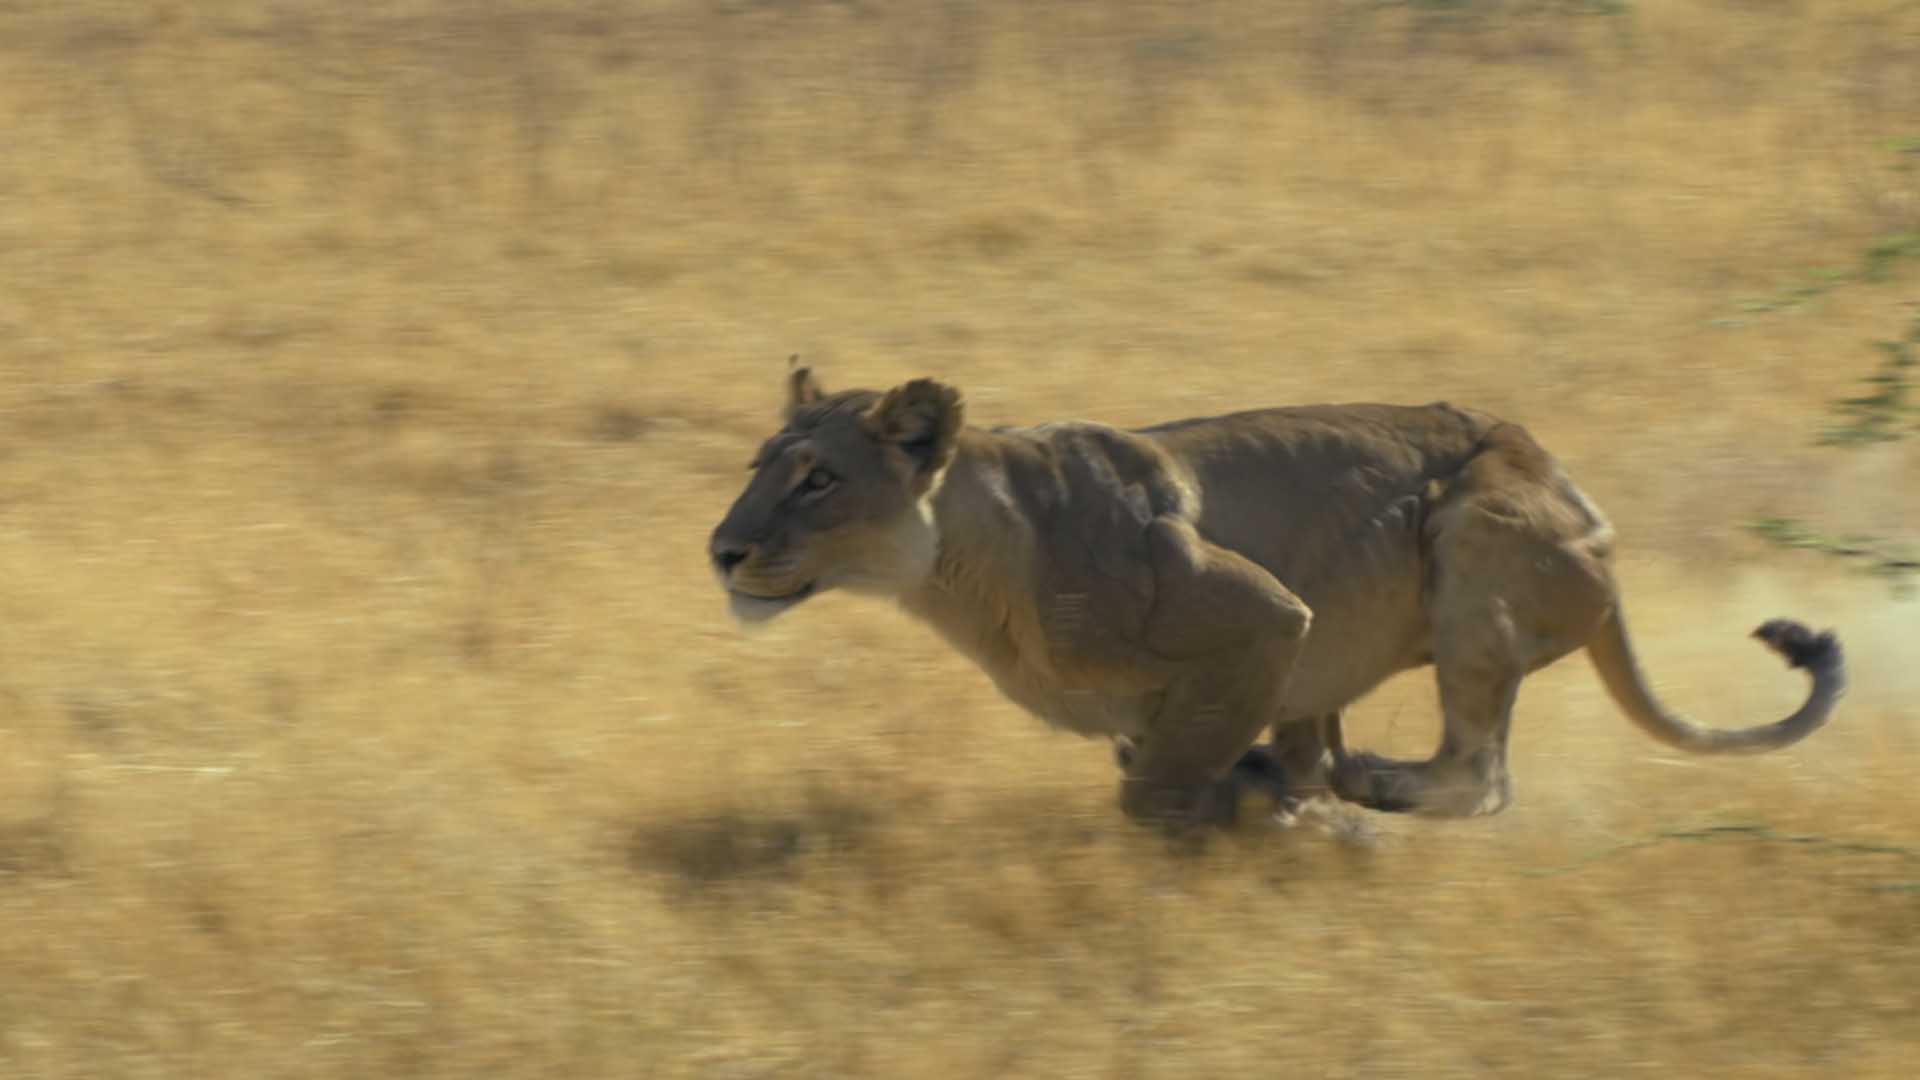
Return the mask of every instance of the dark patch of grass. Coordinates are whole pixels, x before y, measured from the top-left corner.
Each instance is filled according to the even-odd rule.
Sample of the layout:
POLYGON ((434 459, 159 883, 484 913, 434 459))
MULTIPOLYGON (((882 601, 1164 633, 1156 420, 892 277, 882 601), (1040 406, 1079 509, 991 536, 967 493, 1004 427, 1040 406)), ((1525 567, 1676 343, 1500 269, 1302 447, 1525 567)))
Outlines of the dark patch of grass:
POLYGON ((633 408, 620 405, 604 405, 595 410, 588 427, 589 436, 597 441, 623 443, 634 442, 646 435, 655 425, 653 420, 633 408))
POLYGON ((774 809, 725 808, 677 820, 644 823, 633 830, 627 849, 628 862, 637 872, 670 874, 682 886, 701 890, 751 880, 779 880, 791 877, 803 859, 817 853, 846 854, 866 847, 881 815, 871 804, 821 789, 811 789, 796 806, 774 809))

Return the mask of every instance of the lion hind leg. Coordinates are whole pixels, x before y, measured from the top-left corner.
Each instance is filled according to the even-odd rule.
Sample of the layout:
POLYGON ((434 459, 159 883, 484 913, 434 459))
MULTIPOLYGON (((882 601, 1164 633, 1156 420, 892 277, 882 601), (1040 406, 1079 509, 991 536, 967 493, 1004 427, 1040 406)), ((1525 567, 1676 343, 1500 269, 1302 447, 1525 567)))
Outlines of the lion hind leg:
POLYGON ((1543 455, 1531 459, 1514 437, 1457 485, 1451 500, 1432 515, 1434 571, 1429 601, 1431 648, 1445 727, 1437 751, 1427 761, 1399 761, 1368 754, 1340 755, 1334 770, 1334 790, 1343 798, 1375 809, 1450 817, 1482 816, 1501 812, 1513 799, 1506 750, 1521 679, 1586 644, 1611 607, 1612 589, 1603 551, 1606 529, 1567 485, 1553 483, 1543 455))
POLYGON ((1478 520, 1479 528, 1457 530, 1438 547, 1442 561, 1434 590, 1431 615, 1432 652, 1444 729, 1437 751, 1426 761, 1401 761, 1368 754, 1335 755, 1334 790, 1340 797, 1374 809, 1449 817, 1487 816, 1502 811, 1513 797, 1506 753, 1518 689, 1523 678, 1582 645, 1606 611, 1609 595, 1604 568, 1576 547, 1544 541, 1478 520))
POLYGON ((1446 728, 1439 748, 1430 759, 1422 761, 1392 759, 1365 752, 1338 755, 1331 775, 1332 789, 1340 798, 1374 810, 1442 817, 1470 817, 1497 814, 1512 801, 1512 782, 1507 766, 1507 742, 1520 676, 1517 672, 1501 674, 1441 667, 1438 676, 1446 728))

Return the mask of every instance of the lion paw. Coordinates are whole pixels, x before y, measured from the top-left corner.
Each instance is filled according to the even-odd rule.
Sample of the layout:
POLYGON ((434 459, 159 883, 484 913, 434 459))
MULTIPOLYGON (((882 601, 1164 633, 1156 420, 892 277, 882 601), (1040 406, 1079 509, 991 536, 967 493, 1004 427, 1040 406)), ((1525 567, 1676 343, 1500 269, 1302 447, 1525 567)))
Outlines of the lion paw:
POLYGON ((1385 812, 1410 812, 1417 809, 1411 778, 1390 762, 1369 753, 1362 752, 1349 755, 1336 764, 1329 778, 1333 791, 1339 798, 1368 808, 1385 812))

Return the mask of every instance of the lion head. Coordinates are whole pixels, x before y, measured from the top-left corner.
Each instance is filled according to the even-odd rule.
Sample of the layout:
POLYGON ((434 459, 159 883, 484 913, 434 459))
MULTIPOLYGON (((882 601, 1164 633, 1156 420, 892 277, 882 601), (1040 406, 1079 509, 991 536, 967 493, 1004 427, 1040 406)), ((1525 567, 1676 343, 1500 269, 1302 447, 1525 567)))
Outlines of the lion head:
POLYGON ((735 616, 744 621, 765 621, 833 587, 895 596, 923 582, 932 569, 939 545, 930 502, 955 451, 963 421, 963 402, 957 389, 919 378, 887 391, 852 390, 829 394, 796 357, 789 379, 783 427, 763 444, 749 466, 752 476, 710 539, 710 555, 735 616))

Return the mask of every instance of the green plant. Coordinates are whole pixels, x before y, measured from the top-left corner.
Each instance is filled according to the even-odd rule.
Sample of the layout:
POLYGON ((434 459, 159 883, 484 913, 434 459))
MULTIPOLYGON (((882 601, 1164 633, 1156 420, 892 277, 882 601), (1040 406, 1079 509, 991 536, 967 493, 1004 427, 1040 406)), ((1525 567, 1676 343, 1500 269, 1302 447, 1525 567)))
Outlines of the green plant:
MULTIPOLYGON (((1744 314, 1757 315, 1796 310, 1847 284, 1887 282, 1907 263, 1920 262, 1920 219, 1909 212, 1898 212, 1885 230, 1864 249, 1855 265, 1842 267, 1812 267, 1801 270, 1796 278, 1769 294, 1744 298, 1735 305, 1744 314)), ((1894 157, 1887 169, 1897 177, 1879 192, 1899 205, 1911 205, 1920 195, 1920 135, 1890 140, 1885 147, 1894 157)), ((1740 319, 1721 319, 1715 321, 1725 325, 1738 325, 1740 319)))
MULTIPOLYGON (((1920 372, 1920 314, 1915 315, 1905 336, 1873 343, 1884 354, 1878 369, 1863 378, 1865 391, 1829 402, 1828 410, 1835 419, 1817 435, 1816 443, 1823 446, 1856 447, 1894 441, 1920 433, 1920 389, 1914 384, 1920 372)), ((1835 558, 1853 561, 1868 572, 1890 578, 1897 593, 1908 596, 1913 590, 1913 578, 1920 569, 1920 557, 1902 547, 1869 536, 1829 537, 1797 520, 1783 517, 1764 517, 1748 522, 1748 530, 1775 546, 1816 551, 1835 558)))
POLYGON ((1866 572, 1889 578, 1897 595, 1908 596, 1914 592, 1912 576, 1920 571, 1920 556, 1876 538, 1860 536, 1832 537, 1818 533, 1796 519, 1777 517, 1764 517, 1748 522, 1748 530, 1778 547, 1816 551, 1831 557, 1852 561, 1866 572))

